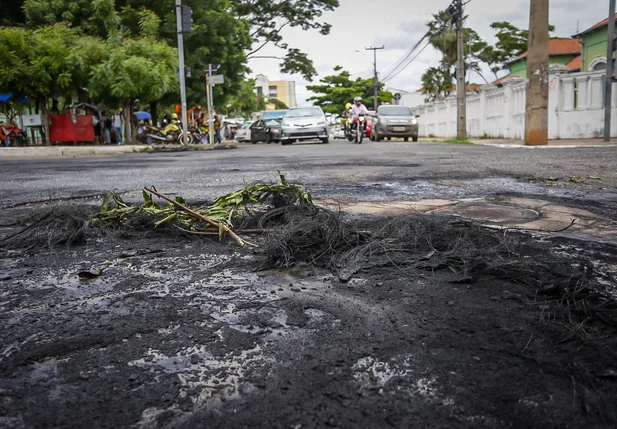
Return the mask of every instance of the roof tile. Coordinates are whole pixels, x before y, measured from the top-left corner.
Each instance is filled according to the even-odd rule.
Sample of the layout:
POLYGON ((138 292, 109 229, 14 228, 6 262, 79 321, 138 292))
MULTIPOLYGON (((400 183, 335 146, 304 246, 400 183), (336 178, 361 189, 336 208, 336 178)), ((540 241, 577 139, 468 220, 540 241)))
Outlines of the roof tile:
MULTIPOLYGON (((551 38, 553 39, 549 39, 549 56, 567 55, 580 54, 582 50, 582 43, 580 39, 551 38)), ((522 59, 526 57, 528 53, 526 50, 525 52, 518 56, 513 62, 522 59)))

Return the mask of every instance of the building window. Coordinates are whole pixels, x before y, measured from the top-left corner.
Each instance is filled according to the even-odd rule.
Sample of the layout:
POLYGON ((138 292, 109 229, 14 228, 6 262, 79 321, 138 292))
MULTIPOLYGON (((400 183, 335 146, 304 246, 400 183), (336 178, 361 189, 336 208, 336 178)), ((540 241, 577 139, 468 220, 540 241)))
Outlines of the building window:
POLYGON ((278 96, 278 90, 277 86, 269 86, 269 97, 272 98, 277 98, 278 96))
POLYGON ((256 93, 258 97, 262 97, 263 95, 263 89, 261 87, 257 87, 256 89, 256 93))
POLYGON ((592 61, 589 65, 588 71, 598 71, 605 70, 606 68, 606 58, 598 56, 592 61))

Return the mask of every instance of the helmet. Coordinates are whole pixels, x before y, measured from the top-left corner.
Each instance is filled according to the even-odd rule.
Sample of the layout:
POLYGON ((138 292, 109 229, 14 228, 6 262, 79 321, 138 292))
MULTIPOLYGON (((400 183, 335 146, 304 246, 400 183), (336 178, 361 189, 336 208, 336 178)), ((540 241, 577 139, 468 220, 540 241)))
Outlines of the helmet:
POLYGON ((347 110, 351 108, 352 106, 352 104, 351 103, 347 103, 345 106, 346 111, 347 110))
POLYGON ((356 102, 360 101, 360 102, 362 101, 362 97, 356 97, 354 98, 354 102, 358 103, 356 102))
POLYGON ((175 113, 174 112, 171 116, 171 119, 178 119, 178 115, 175 113))

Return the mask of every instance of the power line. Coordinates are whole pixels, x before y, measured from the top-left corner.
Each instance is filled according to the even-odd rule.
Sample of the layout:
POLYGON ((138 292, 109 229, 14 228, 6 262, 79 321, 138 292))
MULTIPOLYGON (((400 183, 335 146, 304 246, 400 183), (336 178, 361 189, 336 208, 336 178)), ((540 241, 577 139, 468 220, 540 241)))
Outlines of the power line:
POLYGON ((417 59, 419 55, 421 55, 424 50, 429 46, 430 46, 430 43, 427 43, 422 49, 401 68, 395 73, 387 78, 388 79, 382 79, 383 82, 388 81, 393 79, 397 76, 408 67, 411 63, 417 59))
MULTIPOLYGON (((429 29, 425 35, 412 47, 402 59, 398 61, 396 65, 388 71, 387 75, 381 80, 385 82, 390 80, 397 76, 409 66, 426 48, 430 43, 430 42, 421 49, 416 55, 411 57, 425 39, 430 35, 433 30, 429 29)), ((447 25, 443 24, 432 36, 437 37, 443 33, 447 29, 447 25)), ((457 7, 457 0, 453 0, 450 6, 445 10, 449 11, 457 7)), ((472 0, 467 0, 466 4, 472 0)))
POLYGON ((387 72, 382 80, 386 81, 390 79, 392 74, 396 73, 400 67, 404 65, 414 53, 415 51, 425 39, 426 39, 430 32, 430 30, 401 58, 388 72, 387 72))

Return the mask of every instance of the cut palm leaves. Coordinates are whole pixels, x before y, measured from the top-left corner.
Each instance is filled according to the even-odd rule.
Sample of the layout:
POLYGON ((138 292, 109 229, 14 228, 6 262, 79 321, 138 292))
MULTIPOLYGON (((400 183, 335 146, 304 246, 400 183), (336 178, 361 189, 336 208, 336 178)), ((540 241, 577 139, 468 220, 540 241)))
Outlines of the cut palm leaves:
POLYGON ((140 205, 133 205, 126 202, 116 193, 112 192, 105 195, 100 212, 96 217, 95 221, 121 224, 128 218, 142 213, 159 219, 153 224, 155 228, 170 223, 188 232, 201 232, 210 231, 218 235, 221 240, 226 234, 243 246, 251 243, 237 236, 233 231, 233 218, 252 214, 272 208, 277 208, 295 205, 313 205, 312 196, 300 185, 287 183, 285 176, 279 172, 279 182, 273 184, 259 183, 249 185, 245 180, 243 189, 216 198, 210 206, 205 208, 189 207, 183 197, 177 196, 173 199, 157 191, 155 187, 144 188, 142 192, 144 203, 140 205), (154 201, 155 196, 165 201, 160 204, 154 201))

